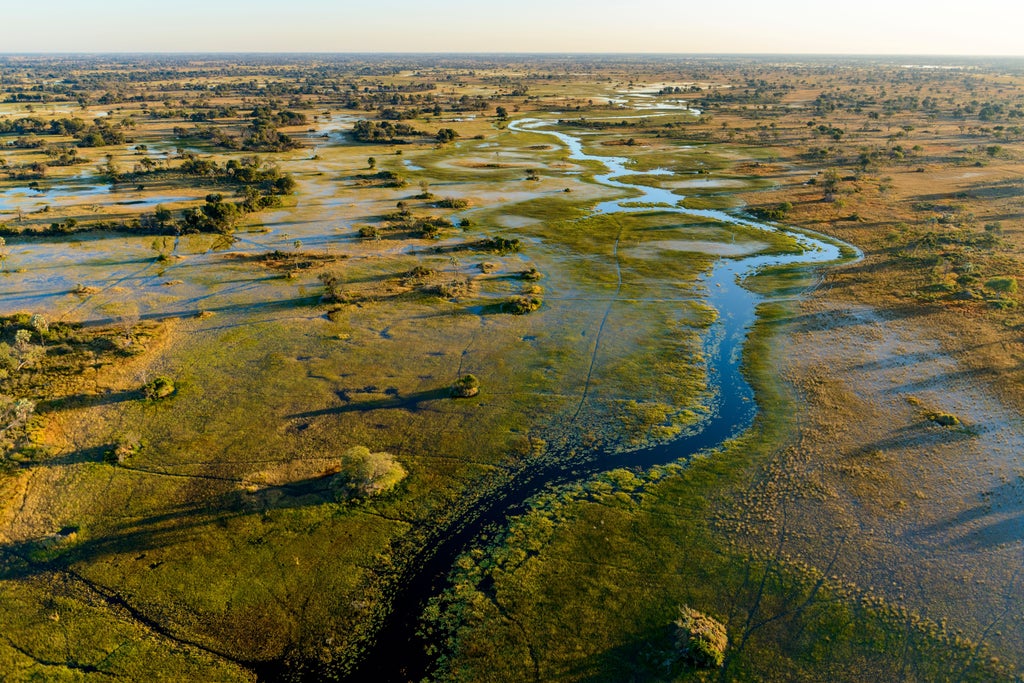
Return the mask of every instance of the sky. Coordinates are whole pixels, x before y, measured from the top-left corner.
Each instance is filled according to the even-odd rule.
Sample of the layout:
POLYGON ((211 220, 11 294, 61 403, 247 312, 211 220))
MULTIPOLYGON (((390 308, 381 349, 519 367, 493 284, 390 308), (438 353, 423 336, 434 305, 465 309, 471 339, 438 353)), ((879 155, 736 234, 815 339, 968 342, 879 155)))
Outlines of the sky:
POLYGON ((48 0, 43 4, 12 0, 0 0, 0 52, 447 52, 642 53, 760 53, 970 55, 1024 55, 1024 4, 1018 0, 848 0, 840 3, 815 0, 640 0, 523 0, 256 0, 48 0))

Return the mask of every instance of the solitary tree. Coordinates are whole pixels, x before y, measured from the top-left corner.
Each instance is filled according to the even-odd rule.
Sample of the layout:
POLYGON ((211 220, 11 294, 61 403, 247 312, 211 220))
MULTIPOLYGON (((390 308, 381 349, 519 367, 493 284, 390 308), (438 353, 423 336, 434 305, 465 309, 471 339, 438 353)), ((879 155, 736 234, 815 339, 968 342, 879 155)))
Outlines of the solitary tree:
POLYGON ((44 316, 40 314, 33 314, 30 319, 30 325, 37 333, 39 335, 40 343, 45 346, 45 340, 44 335, 49 332, 49 327, 48 322, 44 316))
POLYGON ((473 374, 467 374, 457 380, 452 387, 452 396, 459 398, 466 398, 474 396, 478 394, 480 385, 479 381, 473 374))
POLYGON ((713 618, 687 606, 681 606, 679 617, 676 621, 676 645, 680 655, 695 666, 705 668, 717 668, 723 664, 725 651, 728 644, 728 638, 725 626, 713 618))
POLYGON ((458 137, 458 133, 454 129, 448 128, 444 128, 437 131, 436 138, 440 143, 446 143, 452 141, 458 137))

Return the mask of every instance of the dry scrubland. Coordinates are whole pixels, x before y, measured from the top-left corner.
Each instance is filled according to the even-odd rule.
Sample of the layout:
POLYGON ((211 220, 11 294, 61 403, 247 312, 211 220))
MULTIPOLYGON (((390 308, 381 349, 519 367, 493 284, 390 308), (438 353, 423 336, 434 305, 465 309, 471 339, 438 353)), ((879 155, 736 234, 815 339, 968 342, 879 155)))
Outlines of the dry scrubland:
POLYGON ((1024 67, 1018 62, 757 61, 744 59, 441 60, 269 59, 128 60, 12 57, 1 61, 0 123, 0 415, 0 668, 10 680, 300 680, 429 677, 453 680, 1014 680, 1024 663, 1021 588, 1022 318, 1018 285, 1024 229, 1024 67), (794 251, 792 238, 662 206, 592 215, 592 207, 626 193, 595 181, 601 165, 576 159, 551 135, 507 128, 525 116, 583 139, 585 152, 632 159, 630 183, 671 190, 687 210, 718 209, 832 235, 863 250, 863 259, 833 268, 768 268, 744 283, 764 298, 743 359, 761 411, 752 430, 687 463, 610 471, 542 492, 505 526, 488 528, 454 564, 443 593, 410 608, 402 589, 437 545, 487 500, 557 461, 634 450, 698 428, 716 402, 702 340, 717 320, 701 278, 718 258, 794 251), (389 614, 405 609, 397 642, 389 614))

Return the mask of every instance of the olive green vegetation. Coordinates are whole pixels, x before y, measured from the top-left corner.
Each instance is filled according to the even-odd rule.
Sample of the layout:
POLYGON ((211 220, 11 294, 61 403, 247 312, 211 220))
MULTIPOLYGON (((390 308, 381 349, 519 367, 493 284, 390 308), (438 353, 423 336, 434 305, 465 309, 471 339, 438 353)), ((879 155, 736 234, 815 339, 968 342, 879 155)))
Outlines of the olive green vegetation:
POLYGON ((724 624, 705 614, 684 605, 680 609, 680 615, 676 622, 676 647, 680 656, 696 667, 715 668, 723 666, 728 640, 727 631, 724 624))
POLYGON ((155 637, 151 630, 118 613, 118 606, 105 602, 105 595, 83 582, 77 582, 67 574, 41 576, 20 582, 6 581, 0 586, 0 608, 4 613, 4 641, 0 646, 0 670, 7 681, 62 681, 138 680, 175 682, 185 680, 228 681, 251 681, 249 674, 198 647, 155 637))
MULTIPOLYGON (((100 370, 143 352, 155 331, 152 326, 129 324, 113 328, 85 328, 81 325, 58 322, 51 323, 41 314, 22 314, 0 317, 0 469, 16 462, 28 462, 48 455, 35 437, 46 414, 88 404, 90 400, 81 393, 100 370)), ((158 394, 168 388, 156 380, 153 385, 145 388, 147 395, 151 388, 158 394)), ((126 396, 142 396, 144 392, 127 391, 126 396)))
POLYGON ((701 210, 724 210, 736 208, 742 204, 734 195, 728 194, 703 194, 699 196, 687 196, 680 200, 680 204, 683 208, 701 210))
POLYGON ((449 590, 428 608, 422 627, 440 660, 435 680, 651 680, 852 681, 871 680, 986 681, 1013 680, 1011 672, 986 656, 984 650, 897 606, 836 581, 808 565, 774 553, 771 547, 748 548, 718 523, 729 516, 735 494, 749 487, 771 455, 772 445, 786 439, 791 400, 771 376, 766 350, 772 336, 793 312, 784 303, 761 305, 761 321, 747 345, 747 372, 756 386, 763 410, 754 429, 717 451, 683 465, 668 465, 640 473, 619 469, 533 500, 530 510, 484 547, 472 550, 458 561, 449 590), (726 626, 728 644, 718 660, 713 648, 698 658, 680 647, 680 606, 687 606, 726 626))
MULTIPOLYGON (((33 537, 5 547, 4 583, 41 601, 47 590, 63 601, 62 619, 84 619, 92 613, 88 594, 113 592, 142 619, 158 622, 170 651, 194 643, 230 662, 247 663, 300 657, 317 661, 353 650, 386 600, 389 568, 406 561, 415 541, 401 542, 411 528, 426 528, 457 515, 467 491, 485 490, 522 462, 544 455, 546 441, 585 440, 589 446, 619 448, 668 438, 696 419, 705 387, 699 332, 714 318, 695 292, 697 276, 712 263, 707 254, 629 250, 687 233, 669 213, 544 222, 501 235, 523 240, 520 252, 502 253, 471 248, 487 230, 427 242, 414 254, 315 262, 299 253, 263 259, 223 258, 232 269, 280 269, 293 275, 266 281, 278 306, 224 306, 214 315, 178 320, 164 330, 170 346, 129 393, 73 404, 74 450, 40 456, 38 485, 52 487, 52 493, 34 492, 25 513, 56 535, 50 540, 33 537), (508 315, 498 304, 508 296, 540 287, 532 273, 544 275, 543 305, 526 316, 508 315), (453 382, 470 374, 484 387, 479 396, 465 401, 451 397, 453 382), (461 277, 467 285, 451 297, 440 297, 423 287, 461 277), (333 273, 334 304, 319 304, 320 273, 333 273), (45 578, 74 574, 78 588, 50 589, 45 578), (571 418, 586 401, 577 428, 562 433, 551 425, 571 418)), ((16 648, 29 648, 35 637, 19 625, 26 615, 12 605, 1 624, 16 648)), ((83 637, 83 645, 110 653, 114 646, 83 637)), ((185 664, 171 662, 162 671, 184 676, 185 664)), ((702 228, 722 236, 723 225, 702 228)))
MULTIPOLYGON (((173 342, 154 367, 113 403, 87 395, 72 405, 73 450, 63 449, 44 481, 62 494, 36 493, 26 511, 53 534, 19 541, 5 548, 4 584, 42 602, 48 591, 62 601, 61 620, 94 619, 90 595, 113 595, 143 623, 159 623, 164 649, 218 657, 225 672, 240 673, 239 664, 278 660, 324 661, 352 656, 388 598, 390 569, 408 561, 420 530, 456 517, 469 491, 485 490, 551 445, 620 449, 669 439, 699 419, 707 388, 699 337, 715 316, 701 301, 698 279, 715 257, 677 245, 691 240, 744 242, 775 252, 793 249, 784 237, 666 212, 587 217, 592 201, 559 191, 527 201, 474 211, 471 229, 443 229, 431 240, 382 225, 356 258, 343 260, 278 250, 259 258, 224 257, 220 271, 272 270, 287 275, 263 284, 281 304, 263 308, 242 299, 213 316, 178 321, 166 332, 173 342), (410 241, 406 253, 376 256, 373 249, 396 240, 410 241), (466 385, 486 388, 470 401, 454 400, 452 386, 467 396, 466 385), (522 228, 500 227, 509 217, 522 219, 522 228), (55 590, 48 581, 55 576, 65 579, 55 590)), ((481 170, 434 172, 479 143, 470 141, 413 155, 434 183, 479 182, 481 170)), ((35 636, 20 625, 25 613, 12 606, 1 623, 13 651, 30 650, 35 636)), ((136 625, 108 643, 82 637, 82 644, 106 655, 118 650, 143 627, 136 625)), ((565 153, 538 134, 529 152, 555 163, 565 153)), ((153 660, 167 676, 187 676, 187 662, 153 660)), ((213 284, 223 277, 216 268, 191 275, 213 284)), ((392 156, 377 162, 413 181, 392 156)), ((120 674, 113 664, 97 657, 96 672, 120 674)))
MULTIPOLYGON (((180 274, 151 290, 68 284, 72 315, 121 317, 119 297, 183 317, 163 325, 72 329, 26 314, 4 321, 0 336, 0 443, 7 457, 0 543, 0 673, 13 680, 250 680, 256 664, 338 671, 371 639, 397 581, 432 534, 526 465, 566 451, 621 450, 668 440, 702 419, 709 396, 700 336, 715 319, 699 281, 722 251, 781 254, 800 250, 791 237, 662 210, 591 217, 593 203, 632 193, 592 184, 598 164, 574 160, 548 134, 508 131, 485 110, 468 117, 462 96, 610 117, 620 112, 585 99, 615 86, 569 73, 519 86, 516 75, 432 70, 366 74, 320 68, 356 85, 338 99, 337 81, 295 79, 306 67, 278 66, 258 79, 217 75, 213 89, 177 86, 159 76, 160 99, 102 104, 108 120, 135 137, 133 150, 110 144, 105 173, 148 161, 144 149, 174 147, 174 124, 187 123, 204 157, 187 159, 202 175, 133 172, 137 195, 125 184, 97 205, 58 202, 4 213, 11 234, 36 229, 60 239, 32 238, 32 248, 89 255, 102 235, 68 241, 73 228, 166 222, 126 207, 169 191, 188 195, 166 208, 192 209, 193 227, 233 227, 242 217, 206 193, 232 188, 205 172, 260 168, 194 136, 197 119, 213 133, 238 131, 240 120, 224 105, 280 109, 279 90, 307 114, 383 118, 397 97, 409 122, 426 131, 458 129, 445 145, 423 136, 368 145, 291 131, 300 150, 268 151, 298 185, 297 197, 266 207, 250 234, 158 240, 115 234, 93 263, 105 283, 125 259, 143 265, 125 284, 180 274)), ((426 626, 441 657, 438 678, 477 680, 841 679, 996 680, 1005 674, 982 653, 903 611, 767 549, 744 546, 729 515, 787 432, 794 406, 773 381, 766 346, 792 313, 783 305, 765 305, 746 360, 764 411, 753 432, 694 462, 641 472, 617 470, 533 500, 532 510, 461 560, 451 592, 431 606, 426 626)), ((741 130, 687 131, 693 116, 673 116, 634 122, 584 138, 590 153, 629 156, 637 170, 671 169, 680 175, 633 176, 630 182, 675 188, 684 209, 736 208, 742 201, 709 179, 751 192, 770 189, 748 162, 773 158, 779 148, 705 143, 741 130)), ((815 280, 805 268, 764 269, 746 284, 764 294, 795 296, 815 280)), ((988 305, 1011 308, 1018 290, 1012 262, 978 275, 988 305)), ((11 136, 2 162, 12 183, 49 152, 11 136)), ((81 172, 54 162, 41 186, 57 188, 81 172)), ((0 238, 0 260, 16 291, 35 274, 21 277, 0 238)), ((17 95, 29 63, 18 59, 3 87, 17 95)), ((792 202, 794 214, 834 206, 815 197, 792 202)), ((936 412, 922 416, 967 431, 952 414, 936 412)), ((30 106, 12 101, 3 111, 19 115, 30 106)), ((272 144, 281 120, 262 127, 272 144)), ((800 131, 810 110, 795 109, 800 131)), ((614 75, 632 80, 637 64, 614 75)))

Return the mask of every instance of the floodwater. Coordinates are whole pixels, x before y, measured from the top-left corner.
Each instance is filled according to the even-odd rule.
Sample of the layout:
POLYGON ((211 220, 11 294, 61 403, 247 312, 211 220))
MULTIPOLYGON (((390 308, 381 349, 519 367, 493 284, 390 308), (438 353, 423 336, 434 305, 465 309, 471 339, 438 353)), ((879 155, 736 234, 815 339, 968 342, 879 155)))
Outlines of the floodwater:
MULTIPOLYGON (((529 498, 552 486, 586 480, 595 474, 621 467, 647 467, 686 460, 703 451, 715 448, 752 426, 756 410, 753 392, 741 372, 743 345, 763 297, 741 286, 745 277, 767 266, 794 264, 825 264, 842 260, 840 245, 822 238, 740 218, 721 211, 674 208, 674 212, 788 235, 804 248, 803 253, 784 255, 755 255, 738 258, 720 258, 704 280, 708 302, 719 314, 704 340, 704 355, 708 360, 709 383, 717 395, 710 412, 696 429, 670 442, 627 452, 592 452, 582 456, 558 455, 526 470, 504 486, 486 494, 450 528, 441 528, 403 577, 388 616, 373 645, 350 680, 421 680, 429 671, 431 663, 416 629, 426 601, 444 589, 446 579, 459 556, 477 543, 486 529, 505 528, 512 517, 525 512, 529 498)), ((644 196, 603 202, 596 207, 595 214, 642 210, 627 204, 665 202, 666 190, 625 184, 616 178, 642 174, 628 169, 628 159, 585 154, 580 139, 561 132, 545 130, 548 121, 525 119, 509 125, 510 130, 544 133, 556 137, 568 147, 572 159, 603 163, 608 172, 595 176, 598 183, 617 188, 643 191, 644 196)))

